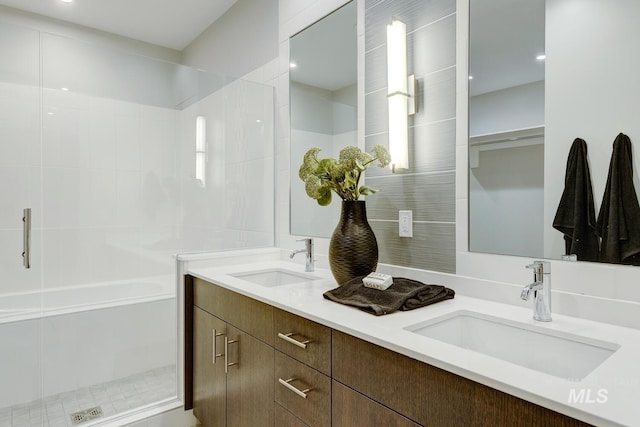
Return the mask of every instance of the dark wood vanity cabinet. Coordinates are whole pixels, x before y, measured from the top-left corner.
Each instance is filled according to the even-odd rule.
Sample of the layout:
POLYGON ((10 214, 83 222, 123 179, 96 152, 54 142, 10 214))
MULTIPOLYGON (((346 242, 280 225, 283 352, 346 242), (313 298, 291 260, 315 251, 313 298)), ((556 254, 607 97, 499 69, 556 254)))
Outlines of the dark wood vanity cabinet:
POLYGON ((194 340, 193 345, 193 413, 200 420, 211 420, 211 425, 226 425, 226 377, 224 365, 224 360, 218 357, 214 364, 215 354, 219 354, 216 350, 224 345, 222 339, 226 331, 226 325, 223 321, 195 306, 193 316, 194 320, 193 327, 194 340))
POLYGON ((274 390, 273 386, 274 370, 274 348, 255 336, 271 338, 272 332, 265 325, 264 317, 268 319, 266 323, 271 323, 272 307, 200 280, 193 281, 192 352, 192 395, 191 399, 194 414, 203 427, 274 425, 274 390))
POLYGON ((204 427, 232 426, 325 427, 383 426, 387 427, 450 426, 583 426, 587 424, 376 345, 207 282, 188 276, 186 282, 186 330, 185 380, 186 408, 193 406, 194 414, 204 427))
POLYGON ((332 397, 333 427, 374 426, 397 427, 420 427, 418 424, 386 407, 366 396, 350 388, 339 382, 333 380, 332 397))
POLYGON ((276 348, 275 375, 276 382, 275 397, 276 403, 282 410, 287 411, 299 421, 304 426, 327 427, 331 426, 331 344, 332 330, 325 326, 282 310, 276 309, 274 313, 274 344, 276 348))
POLYGON ((483 385, 346 334, 334 330, 332 338, 333 379, 337 381, 422 425, 429 426, 503 426, 508 427, 589 426, 582 422, 483 385))

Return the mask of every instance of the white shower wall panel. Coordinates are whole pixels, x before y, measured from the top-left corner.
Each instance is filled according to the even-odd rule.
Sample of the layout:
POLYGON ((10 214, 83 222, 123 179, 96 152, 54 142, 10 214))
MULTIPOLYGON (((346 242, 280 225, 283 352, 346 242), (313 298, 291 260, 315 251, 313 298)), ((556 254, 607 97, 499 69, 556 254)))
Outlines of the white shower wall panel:
MULTIPOLYGON (((37 250, 32 253, 33 268, 29 271, 22 267, 23 235, 23 226, 22 217, 24 208, 31 208, 34 219, 34 229, 39 227, 38 219, 42 216, 41 202, 40 135, 39 123, 40 117, 39 101, 41 96, 38 88, 21 83, 0 82, 0 194, 3 198, 0 204, 0 274, 1 279, 0 292, 20 292, 39 288, 41 271, 37 263, 41 258, 37 250)), ((0 67, 0 74, 8 73, 15 79, 28 83, 29 79, 25 79, 22 71, 16 67, 3 63, 0 67)), ((32 244, 36 247, 41 244, 41 239, 37 232, 32 235, 32 244)), ((29 49, 25 47, 23 54, 28 56, 29 49)), ((0 28, 1 36, 7 28, 0 28)))
POLYGON ((3 387, 0 387, 0 408, 34 401, 40 398, 39 387, 41 383, 44 397, 114 380, 176 363, 175 327, 176 323, 176 302, 172 280, 170 275, 169 280, 152 278, 142 282, 91 284, 83 287, 50 289, 41 296, 37 293, 0 297, 0 358, 3 362, 0 369, 3 387), (45 304, 45 310, 39 310, 37 306, 42 297, 45 304))
POLYGON ((183 209, 183 221, 182 234, 191 245, 190 250, 201 251, 270 246, 274 244, 274 198, 273 89, 256 83, 237 80, 181 111, 181 130, 182 134, 181 157, 183 209), (197 116, 203 116, 206 121, 206 138, 207 156, 204 186, 195 179, 195 125, 197 116))
POLYGON ((40 162, 40 134, 38 125, 40 116, 39 99, 40 94, 38 87, 14 83, 0 82, 0 142, 0 166, 39 166, 40 162))
POLYGON ((167 273, 172 269, 171 252, 153 245, 173 233, 180 210, 180 200, 177 194, 178 111, 169 109, 83 95, 61 90, 45 89, 43 93, 44 110, 43 139, 43 193, 44 287, 54 287, 167 273))

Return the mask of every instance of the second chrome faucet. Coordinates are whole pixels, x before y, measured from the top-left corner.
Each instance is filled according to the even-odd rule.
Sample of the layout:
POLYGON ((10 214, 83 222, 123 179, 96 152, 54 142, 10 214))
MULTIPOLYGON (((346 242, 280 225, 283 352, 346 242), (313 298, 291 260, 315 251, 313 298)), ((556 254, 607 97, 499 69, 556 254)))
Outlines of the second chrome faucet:
POLYGON ((524 287, 521 293, 522 300, 528 300, 532 291, 534 294, 534 312, 533 319, 539 321, 548 322, 552 320, 551 315, 551 288, 550 265, 549 261, 535 261, 526 267, 534 270, 534 282, 524 287))
POLYGON ((290 253, 290 257, 292 260, 297 253, 306 253, 305 262, 305 272, 314 272, 314 244, 312 238, 307 238, 298 240, 296 240, 305 242, 305 249, 301 249, 295 250, 290 253))

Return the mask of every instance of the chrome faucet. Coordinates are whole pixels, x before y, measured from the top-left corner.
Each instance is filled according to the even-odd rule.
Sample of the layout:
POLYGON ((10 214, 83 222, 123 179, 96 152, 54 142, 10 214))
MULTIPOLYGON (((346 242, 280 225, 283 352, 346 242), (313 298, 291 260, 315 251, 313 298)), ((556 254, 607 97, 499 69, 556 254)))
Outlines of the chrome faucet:
POLYGON ((292 251, 290 255, 290 259, 293 259, 297 253, 306 253, 305 264, 305 272, 314 272, 314 244, 312 238, 306 238, 304 239, 300 239, 296 241, 301 241, 305 242, 305 249, 300 249, 292 251))
POLYGON ((551 288, 550 265, 549 261, 534 261, 532 264, 525 266, 534 270, 534 282, 524 287, 521 293, 522 300, 528 300, 532 291, 534 292, 534 312, 533 319, 539 321, 548 322, 552 320, 551 315, 551 288))

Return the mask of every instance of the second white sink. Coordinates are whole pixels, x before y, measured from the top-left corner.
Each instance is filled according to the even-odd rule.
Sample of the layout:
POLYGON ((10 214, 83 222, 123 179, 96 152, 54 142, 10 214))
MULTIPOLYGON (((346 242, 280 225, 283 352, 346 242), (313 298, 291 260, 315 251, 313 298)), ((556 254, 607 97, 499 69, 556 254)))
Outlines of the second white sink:
POLYGON ((233 277, 239 278, 262 286, 269 287, 309 282, 310 281, 319 279, 319 277, 303 273, 294 272, 289 270, 275 268, 271 269, 266 269, 229 274, 233 277))
POLYGON ((576 381, 583 379, 617 350, 619 346, 613 343, 589 339, 575 335, 557 331, 542 330, 530 325, 468 311, 458 311, 438 318, 404 328, 421 336, 434 339, 558 377, 576 381))

